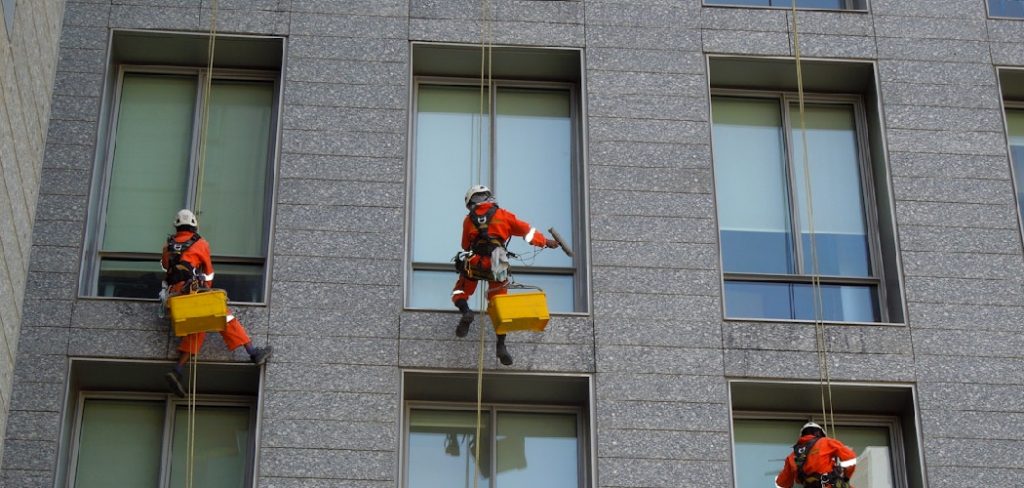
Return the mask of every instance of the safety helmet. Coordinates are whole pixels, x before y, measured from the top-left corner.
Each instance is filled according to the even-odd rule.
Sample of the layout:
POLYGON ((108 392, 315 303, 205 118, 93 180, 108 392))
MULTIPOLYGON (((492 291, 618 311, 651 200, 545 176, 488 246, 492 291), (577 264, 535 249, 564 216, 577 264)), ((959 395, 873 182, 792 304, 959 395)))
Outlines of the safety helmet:
POLYGON ((196 217, 193 212, 188 209, 183 209, 178 211, 175 217, 174 222, 174 227, 187 226, 198 227, 197 221, 196 217))
POLYGON ((492 193, 490 189, 484 185, 472 185, 467 191, 465 195, 464 201, 466 206, 469 207, 471 203, 471 199, 474 195, 482 193, 486 193, 487 197, 491 197, 492 193))
POLYGON ((803 433, 808 429, 819 429, 824 435, 825 431, 819 424, 812 421, 809 421, 800 428, 801 435, 807 435, 803 433))

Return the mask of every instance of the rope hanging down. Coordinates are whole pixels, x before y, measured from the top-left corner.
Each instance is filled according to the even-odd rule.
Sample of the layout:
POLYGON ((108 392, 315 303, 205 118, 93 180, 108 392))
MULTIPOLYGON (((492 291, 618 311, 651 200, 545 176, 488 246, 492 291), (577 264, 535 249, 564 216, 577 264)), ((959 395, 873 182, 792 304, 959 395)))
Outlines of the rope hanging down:
MULTIPOLYGON (((216 35, 217 13, 217 0, 210 0, 210 6, 211 16, 208 42, 206 75, 204 80, 203 99, 201 107, 201 113, 199 153, 197 168, 197 176, 195 208, 197 216, 202 214, 202 197, 205 163, 207 152, 207 139, 209 107, 212 94, 212 84, 216 35)), ((192 488, 194 483, 195 457, 196 405, 198 370, 198 350, 190 358, 190 377, 187 404, 188 415, 187 430, 187 451, 185 488, 192 488)))
POLYGON ((807 219, 812 267, 811 279, 814 308, 816 349, 819 369, 819 379, 823 424, 825 431, 835 437, 835 427, 831 384, 828 361, 828 344, 826 331, 823 319, 823 304, 820 272, 814 224, 813 194, 807 137, 804 88, 799 37, 798 17, 796 0, 791 1, 791 10, 793 39, 797 84, 799 118, 802 148, 802 165, 807 213, 807 219))
MULTIPOLYGON (((479 122, 477 134, 478 143, 477 150, 477 180, 482 182, 483 176, 482 170, 483 161, 485 100, 488 113, 492 104, 493 91, 492 66, 492 54, 493 34, 491 30, 489 0, 481 0, 481 53, 480 76, 480 107, 479 122), (485 77, 485 61, 486 63, 486 80, 485 77)), ((480 455, 482 416, 483 367, 484 357, 484 330, 483 323, 486 307, 487 288, 478 286, 479 300, 479 334, 477 380, 476 417, 474 444, 474 473, 473 484, 474 488, 478 488, 479 484, 480 455)), ((491 145, 488 139, 487 145, 489 160, 491 155, 491 145)), ((470 180, 473 181, 472 164, 470 170, 470 180)))

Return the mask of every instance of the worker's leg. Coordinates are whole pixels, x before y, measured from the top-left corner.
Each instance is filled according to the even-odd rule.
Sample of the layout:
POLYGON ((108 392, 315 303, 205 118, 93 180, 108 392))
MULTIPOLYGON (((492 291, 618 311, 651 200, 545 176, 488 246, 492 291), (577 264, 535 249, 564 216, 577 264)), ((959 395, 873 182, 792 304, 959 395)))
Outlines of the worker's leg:
POLYGON ((473 320, 474 314, 468 304, 468 299, 476 291, 477 281, 470 278, 461 273, 452 291, 452 301, 461 313, 461 316, 455 332, 457 337, 465 337, 473 320))
POLYGON ((180 397, 185 397, 186 393, 183 382, 184 369, 186 364, 192 356, 197 354, 201 348, 205 338, 205 332, 200 332, 185 336, 178 344, 179 357, 173 369, 164 376, 171 391, 180 397))
MULTIPOLYGON (((508 351, 505 342, 506 338, 506 334, 497 334, 496 355, 501 363, 507 366, 513 364, 513 359, 511 355, 508 351)), ((507 280, 502 282, 488 282, 488 300, 492 299, 496 296, 503 295, 508 293, 507 288, 508 284, 507 280)))
POLYGON ((265 363, 272 353, 272 347, 268 346, 261 348, 254 347, 249 336, 240 322, 229 309, 225 329, 220 333, 228 349, 233 350, 243 345, 250 357, 251 361, 259 365, 265 363))

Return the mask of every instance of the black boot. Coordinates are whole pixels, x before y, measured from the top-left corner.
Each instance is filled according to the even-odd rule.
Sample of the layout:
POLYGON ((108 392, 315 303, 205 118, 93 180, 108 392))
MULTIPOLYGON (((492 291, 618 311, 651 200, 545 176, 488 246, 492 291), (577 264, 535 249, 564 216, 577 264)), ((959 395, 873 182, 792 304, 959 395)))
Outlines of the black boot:
POLYGON ((503 365, 508 366, 513 364, 513 359, 506 347, 505 342, 506 337, 503 333, 502 335, 497 335, 496 355, 500 361, 503 365))
POLYGON ((165 379, 172 393, 181 398, 186 398, 186 391, 182 383, 182 379, 181 374, 174 370, 171 370, 165 374, 165 379))
POLYGON ((455 304, 460 311, 461 315, 455 334, 458 337, 465 337, 468 333, 470 325, 474 318, 474 313, 469 307, 467 301, 463 299, 455 302, 455 304))
POLYGON ((268 346, 260 348, 255 348, 250 356, 250 361, 259 366, 265 364, 267 360, 272 356, 273 350, 272 346, 268 346))

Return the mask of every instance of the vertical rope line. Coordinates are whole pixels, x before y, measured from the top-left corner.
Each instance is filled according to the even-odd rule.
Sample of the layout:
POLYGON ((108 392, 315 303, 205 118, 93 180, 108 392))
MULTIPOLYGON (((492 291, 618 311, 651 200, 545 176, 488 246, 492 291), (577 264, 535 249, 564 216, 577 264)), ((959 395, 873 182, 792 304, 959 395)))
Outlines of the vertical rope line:
POLYGON ((202 197, 204 178, 204 172, 207 153, 207 136, 210 100, 212 96, 212 83, 216 37, 217 0, 210 0, 211 10, 211 20, 208 47, 208 59, 206 75, 204 82, 203 100, 201 106, 199 157, 197 165, 197 179, 195 208, 197 216, 202 215, 202 197))
POLYGON ((793 40, 797 82, 799 118, 802 148, 802 165, 806 203, 812 267, 811 283, 814 308, 816 349, 819 367, 819 381, 821 392, 822 415, 825 430, 835 436, 831 386, 827 351, 828 345, 823 318, 823 304, 819 261, 817 252, 813 200, 813 189, 809 159, 806 122, 805 100, 799 39, 798 17, 796 0, 792 0, 791 5, 793 40), (826 403, 829 408, 826 414, 826 403), (832 430, 828 430, 831 422, 832 430))
MULTIPOLYGON (((490 8, 489 0, 481 0, 481 54, 480 77, 480 114, 478 132, 478 139, 477 176, 482 184, 483 180, 482 168, 483 164, 484 130, 485 99, 488 113, 490 114, 493 90, 492 81, 492 46, 489 14, 490 8), (486 61, 486 85, 487 94, 485 98, 485 59, 486 61)), ((482 462, 480 455, 482 420, 482 403, 484 348, 484 319, 487 293, 489 289, 489 283, 483 280, 477 280, 477 292, 479 296, 478 322, 479 326, 477 378, 476 415, 474 454, 475 459, 473 484, 474 488, 478 488, 480 466, 482 462), (488 285, 488 289, 481 288, 488 285)), ((488 139, 488 156, 491 156, 491 135, 488 139)), ((470 172, 472 182, 472 166, 470 172)), ((489 123, 492 117, 488 117, 489 123)))
POLYGON ((188 415, 186 449, 187 453, 186 468, 186 488, 192 488, 194 480, 194 475, 196 408, 197 380, 198 376, 197 371, 198 367, 197 354, 192 354, 190 358, 189 385, 189 393, 187 401, 187 409, 188 415))

